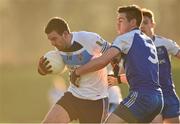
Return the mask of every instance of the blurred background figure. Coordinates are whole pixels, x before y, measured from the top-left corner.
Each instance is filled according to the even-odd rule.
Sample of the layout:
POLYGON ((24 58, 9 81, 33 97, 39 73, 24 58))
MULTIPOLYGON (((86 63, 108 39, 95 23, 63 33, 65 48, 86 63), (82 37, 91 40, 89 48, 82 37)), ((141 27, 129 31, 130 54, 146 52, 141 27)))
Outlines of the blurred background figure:
POLYGON ((160 115, 156 117, 153 121, 155 123, 179 123, 180 108, 180 104, 178 96, 175 90, 175 86, 173 81, 171 69, 171 55, 179 59, 180 59, 180 48, 178 44, 174 41, 161 36, 156 35, 154 31, 155 25, 154 15, 152 11, 144 8, 143 10, 142 8, 143 16, 143 21, 141 25, 141 28, 142 32, 143 32, 152 39, 156 47, 157 51, 158 58, 159 62, 159 82, 161 86, 163 94, 164 102, 164 106, 160 115))
POLYGON ((56 103, 64 94, 64 93, 67 89, 67 84, 65 82, 64 78, 61 76, 55 76, 55 78, 53 78, 53 83, 48 93, 48 98, 50 107, 56 103))
POLYGON ((111 86, 111 88, 110 86, 108 90, 109 96, 109 113, 112 113, 120 103, 122 101, 122 97, 120 87, 118 86, 111 86))
MULTIPOLYGON (((122 96, 120 87, 117 85, 113 85, 115 86, 109 86, 108 90, 109 98, 108 96, 109 100, 109 113, 112 113, 120 103, 122 100, 122 96)), ((108 75, 114 75, 114 73, 111 65, 109 64, 107 67, 108 75)))
MULTIPOLYGON (((43 118, 49 109, 49 102, 47 99, 47 93, 52 86, 52 76, 42 77, 36 71, 37 61, 42 54, 51 49, 53 49, 49 42, 45 43, 46 39, 43 32, 44 26, 49 18, 55 16, 59 16, 63 17, 71 22, 71 29, 76 31, 80 29, 99 33, 102 36, 109 41, 114 40, 116 33, 114 22, 116 21, 116 8, 121 5, 134 4, 140 5, 142 7, 150 8, 156 16, 156 32, 167 37, 172 37, 180 45, 180 14, 176 13, 180 11, 180 0, 114 0, 113 2, 109 0, 97 0, 96 2, 88 0, 0 0, 0 77, 0 123, 39 123, 43 118), (107 20, 102 22, 102 20, 107 20)), ((172 71, 177 93, 180 97, 180 75, 180 67, 179 60, 172 56, 172 71)), ((126 85, 120 85, 123 96, 126 96, 128 89, 126 85)))

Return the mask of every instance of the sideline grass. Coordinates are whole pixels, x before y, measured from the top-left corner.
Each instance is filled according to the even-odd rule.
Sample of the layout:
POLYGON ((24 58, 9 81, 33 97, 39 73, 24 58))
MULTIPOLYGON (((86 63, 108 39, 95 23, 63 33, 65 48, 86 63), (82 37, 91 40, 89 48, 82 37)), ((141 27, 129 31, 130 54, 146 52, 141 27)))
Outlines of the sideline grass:
POLYGON ((0 72, 1 76, 0 81, 1 90, 0 107, 1 105, 0 112, 0 122, 12 123, 13 122, 25 122, 23 123, 30 122, 40 122, 49 108, 48 109, 47 94, 48 90, 51 84, 51 78, 49 77, 44 77, 40 76, 37 74, 35 66, 26 65, 24 66, 11 66, 9 65, 7 66, 4 65, 0 67, 0 72))
MULTIPOLYGON (((40 76, 36 71, 36 65, 23 65, 17 66, 7 65, 4 65, 0 66, 0 123, 37 123, 41 122, 41 121, 49 109, 48 100, 47 95, 48 91, 52 84, 51 85, 52 80, 52 76, 40 76)), ((180 84, 180 63, 178 59, 172 58, 173 78, 175 83, 176 89, 178 96, 180 96, 180 84)), ((128 94, 127 92, 128 87, 125 85, 120 85, 124 97, 128 94)))

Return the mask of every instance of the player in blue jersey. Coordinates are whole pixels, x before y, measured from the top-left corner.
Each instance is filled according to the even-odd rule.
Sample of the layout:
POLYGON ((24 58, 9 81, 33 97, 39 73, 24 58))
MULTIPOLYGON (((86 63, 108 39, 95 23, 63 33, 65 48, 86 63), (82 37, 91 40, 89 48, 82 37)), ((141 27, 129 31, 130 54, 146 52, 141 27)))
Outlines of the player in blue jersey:
POLYGON ((155 24, 154 15, 152 11, 147 9, 142 9, 143 15, 143 22, 141 26, 141 30, 153 40, 155 45, 157 49, 158 56, 159 62, 159 81, 162 88, 164 100, 164 106, 163 110, 161 114, 162 115, 162 119, 158 120, 157 119, 153 122, 173 123, 179 123, 180 108, 180 104, 179 99, 175 91, 175 87, 172 78, 171 66, 170 59, 169 55, 172 55, 180 59, 180 47, 173 41, 169 39, 156 35, 155 36, 154 30, 155 24))
POLYGON ((77 79, 85 74, 101 69, 107 65, 113 58, 119 55, 125 60, 123 64, 129 85, 129 94, 120 104, 116 109, 107 119, 106 123, 137 122, 151 122, 154 118, 156 116, 161 112, 163 105, 163 101, 162 92, 158 80, 158 59, 156 50, 155 46, 150 38, 143 34, 139 29, 142 19, 142 11, 138 6, 134 5, 124 6, 118 9, 117 24, 119 36, 115 39, 111 47, 104 53, 99 57, 92 60, 86 64, 78 68, 73 72, 71 76, 71 80, 74 84, 77 79))

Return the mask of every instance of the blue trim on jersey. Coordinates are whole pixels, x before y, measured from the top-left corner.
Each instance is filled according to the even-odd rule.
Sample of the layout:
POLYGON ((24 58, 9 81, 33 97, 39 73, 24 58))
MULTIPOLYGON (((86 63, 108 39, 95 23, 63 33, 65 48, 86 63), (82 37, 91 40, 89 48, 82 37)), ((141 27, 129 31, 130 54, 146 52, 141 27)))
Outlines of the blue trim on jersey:
POLYGON ((84 50, 80 53, 72 53, 72 55, 70 54, 62 55, 64 62, 68 65, 81 65, 85 64, 90 61, 93 56, 86 51, 88 50, 84 50))
POLYGON ((119 47, 115 46, 110 46, 110 48, 113 47, 117 49, 121 52, 121 49, 119 47))
POLYGON ((109 45, 106 41, 103 45, 103 47, 101 51, 102 54, 104 52, 108 49, 109 45))

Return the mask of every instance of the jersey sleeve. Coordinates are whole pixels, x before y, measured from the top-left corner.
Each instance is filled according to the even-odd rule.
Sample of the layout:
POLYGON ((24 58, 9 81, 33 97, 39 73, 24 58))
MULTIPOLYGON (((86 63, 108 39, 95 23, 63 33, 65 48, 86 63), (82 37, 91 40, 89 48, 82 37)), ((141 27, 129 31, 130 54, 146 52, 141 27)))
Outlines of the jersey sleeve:
POLYGON ((170 40, 167 40, 167 47, 168 53, 169 53, 175 56, 178 52, 180 49, 179 45, 174 41, 170 40))
POLYGON ((86 49, 88 49, 90 52, 95 53, 93 52, 98 53, 102 53, 104 52, 109 48, 110 44, 110 43, 105 40, 99 35, 95 33, 89 32, 87 32, 82 35, 81 36, 82 39, 81 42, 86 49))
POLYGON ((111 46, 112 47, 116 47, 114 48, 120 49, 118 50, 125 54, 127 54, 129 50, 131 47, 133 39, 132 38, 127 36, 128 35, 120 35, 122 36, 118 36, 113 42, 111 46))

